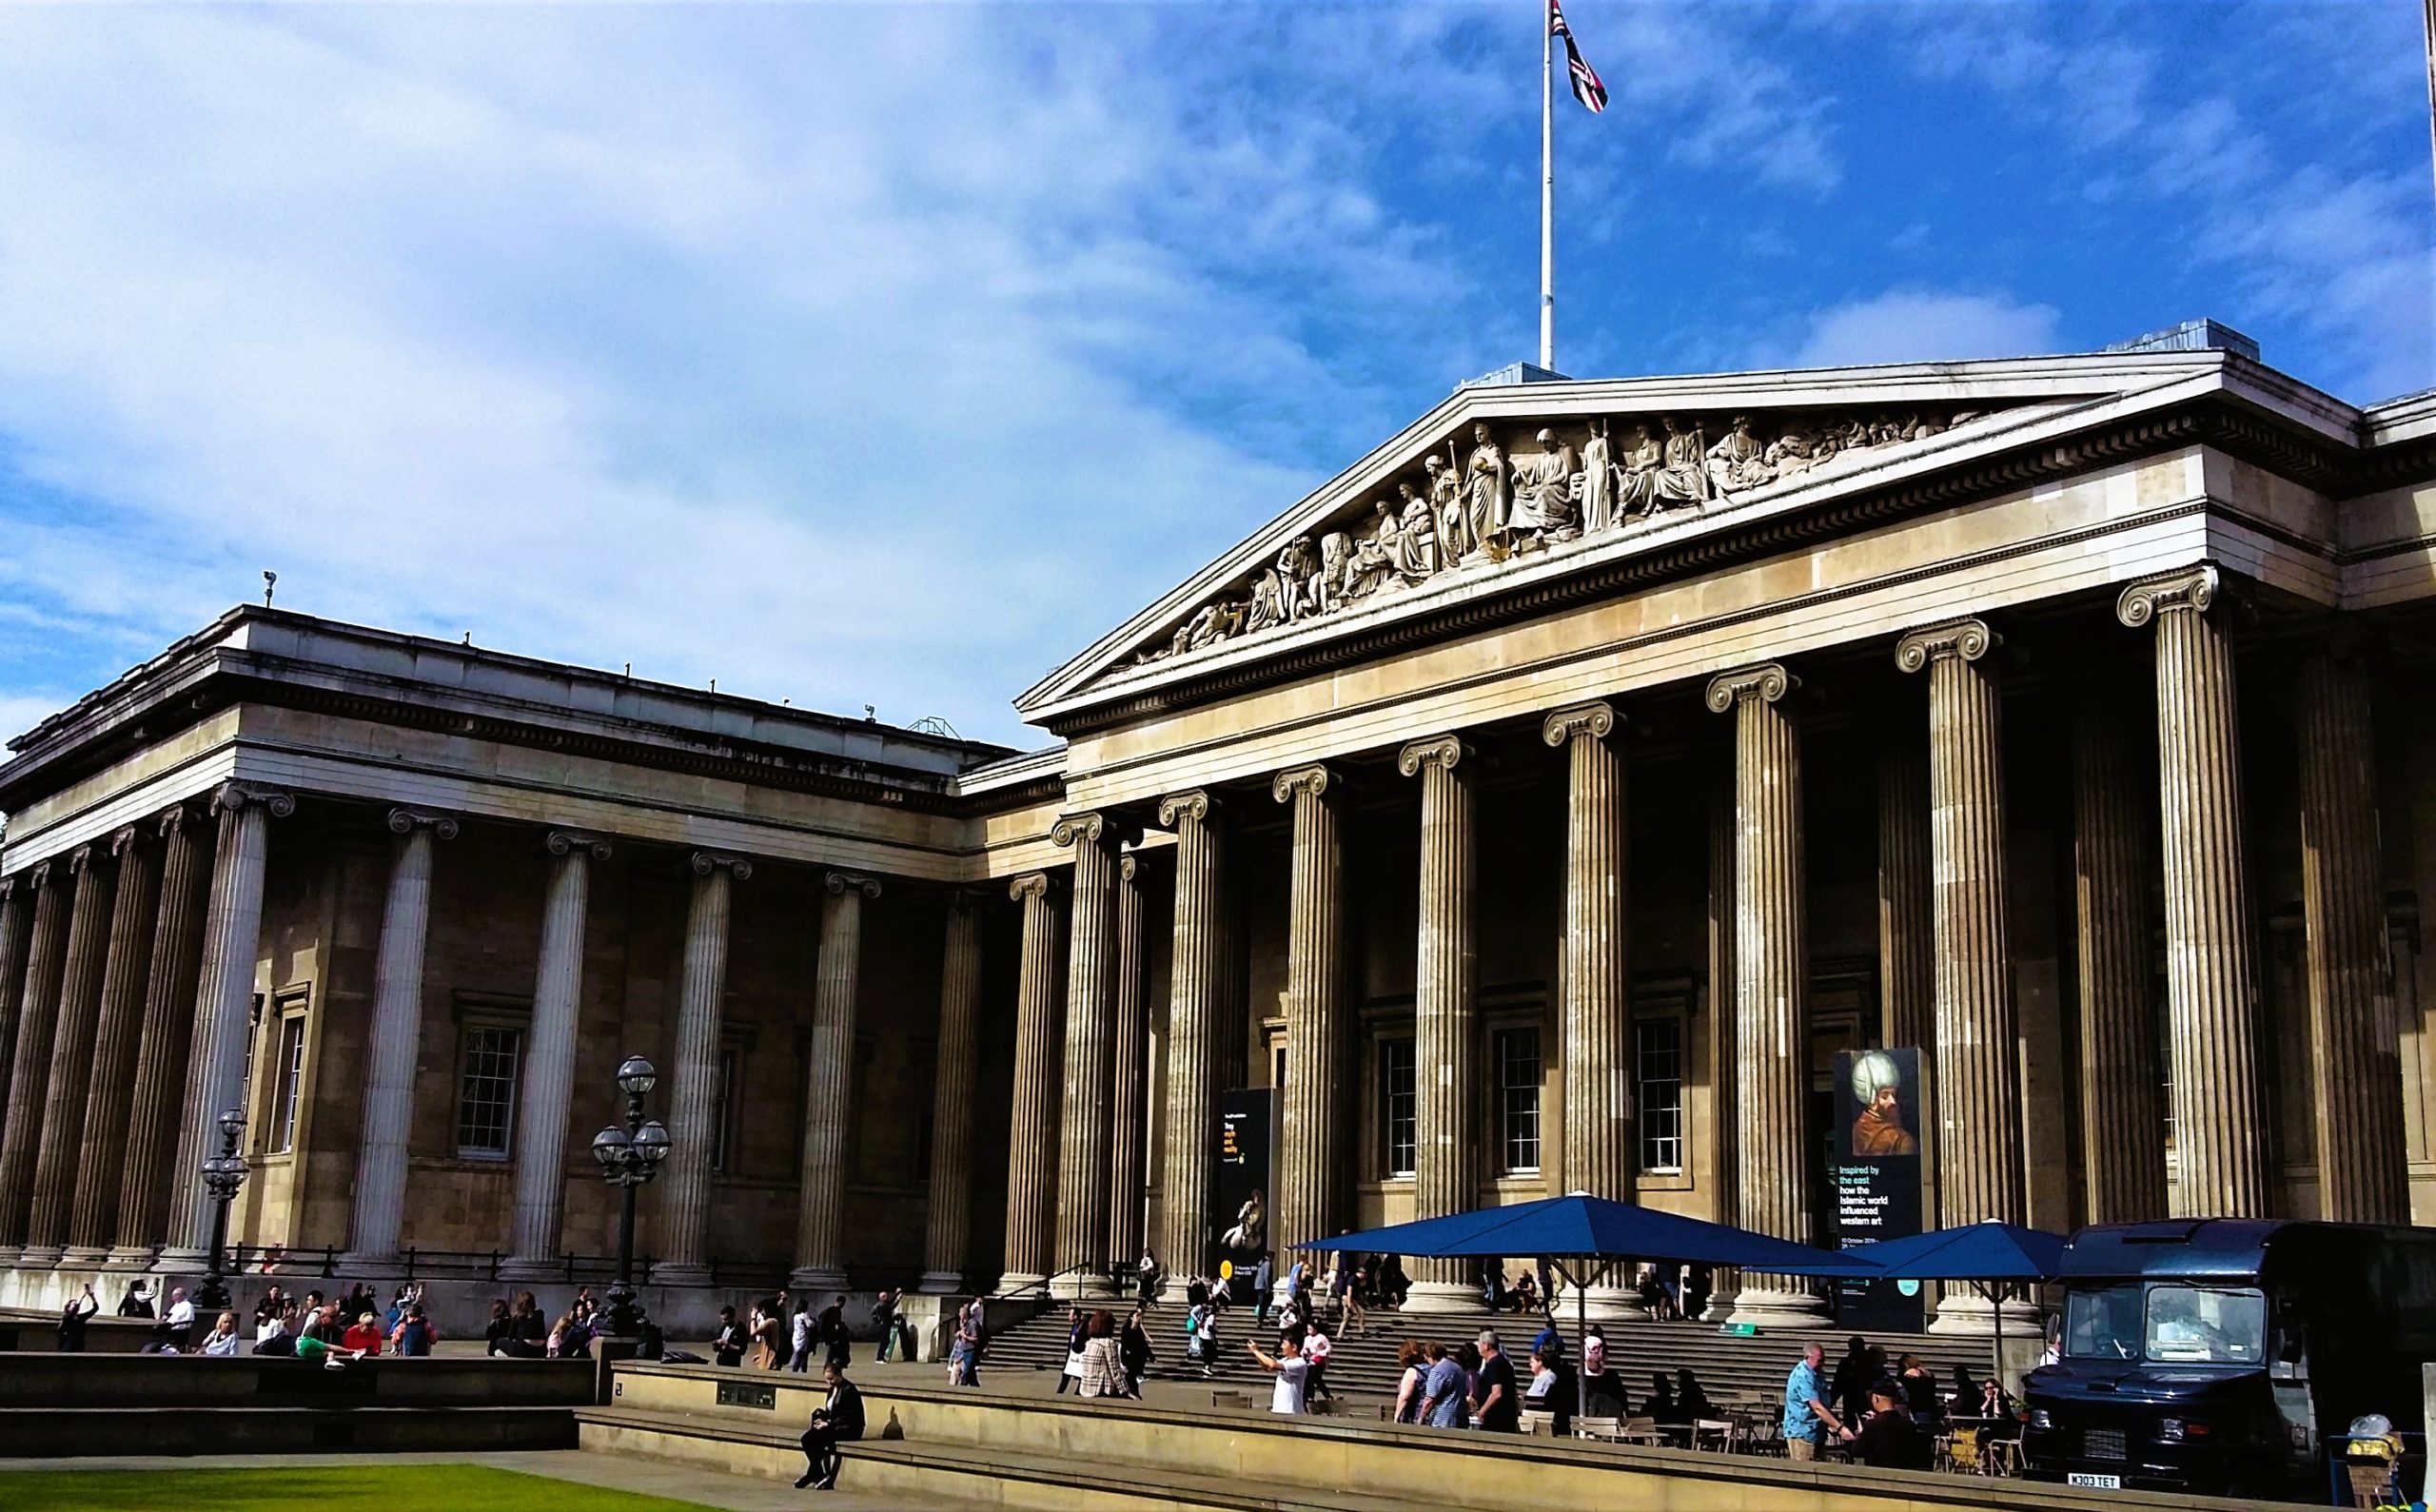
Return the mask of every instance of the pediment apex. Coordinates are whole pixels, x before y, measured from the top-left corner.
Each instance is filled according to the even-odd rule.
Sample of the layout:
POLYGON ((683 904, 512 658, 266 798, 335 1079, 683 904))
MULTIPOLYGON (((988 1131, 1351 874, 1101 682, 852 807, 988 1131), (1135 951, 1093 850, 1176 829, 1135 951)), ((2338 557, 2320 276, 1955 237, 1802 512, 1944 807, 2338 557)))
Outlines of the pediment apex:
POLYGON ((2355 442, 2360 413, 2277 372, 2220 351, 2140 353, 1631 379, 1467 384, 1017 698, 1024 717, 1040 722, 1484 591, 1523 586, 1549 574, 1681 537, 1725 518, 1787 506, 2021 442, 2024 428, 2074 427, 2100 412, 2159 404, 2228 385, 2295 424, 2355 442))

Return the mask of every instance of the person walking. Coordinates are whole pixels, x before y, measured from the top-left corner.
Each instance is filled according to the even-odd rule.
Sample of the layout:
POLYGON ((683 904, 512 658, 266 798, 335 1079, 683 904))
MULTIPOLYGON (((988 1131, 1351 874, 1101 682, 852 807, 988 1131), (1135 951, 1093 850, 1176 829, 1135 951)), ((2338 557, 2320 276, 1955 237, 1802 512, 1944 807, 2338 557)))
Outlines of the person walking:
POLYGON ((838 1444, 860 1440, 865 1430, 865 1413, 859 1390, 846 1378, 843 1365, 834 1361, 824 1364, 821 1374, 829 1391, 822 1406, 814 1411, 800 1443, 808 1463, 805 1474, 795 1483, 796 1488, 834 1489, 843 1463, 838 1444))
POLYGON ((890 1363, 895 1342, 896 1306, 899 1293, 882 1287, 875 1300, 872 1311, 872 1320, 878 1333, 878 1343, 874 1359, 880 1363, 890 1363))
POLYGON ((1393 1421, 1400 1424, 1412 1424, 1421 1422, 1421 1410, 1426 1396, 1426 1384, 1429 1363, 1425 1345, 1415 1340, 1406 1339, 1399 1347, 1397 1359, 1399 1378, 1393 1421))
POLYGON ((1305 1392, 1308 1369, 1307 1363, 1301 1357, 1296 1340, 1290 1335, 1281 1341, 1279 1355, 1272 1357, 1263 1352, 1256 1342, 1247 1341, 1247 1350, 1262 1367, 1275 1375, 1271 1412, 1285 1415, 1300 1415, 1306 1410, 1305 1392))
POLYGON ((1483 1329, 1476 1340, 1481 1359, 1469 1406, 1479 1427, 1485 1431, 1515 1432, 1520 1426, 1519 1387, 1511 1361, 1502 1351, 1498 1335, 1493 1329, 1483 1329))
POLYGON ((1788 1460, 1798 1462, 1815 1461, 1828 1435, 1841 1436, 1844 1427, 1824 1399, 1825 1390, 1820 1374, 1824 1357, 1823 1348, 1815 1343, 1805 1345, 1801 1357, 1788 1374, 1780 1424, 1788 1460))
POLYGON ((715 1363, 719 1365, 733 1367, 740 1365, 748 1338, 746 1330, 737 1321, 735 1306, 722 1306, 719 1312, 719 1325, 711 1342, 715 1363))
POLYGON ((847 1298, 841 1294, 835 1296, 831 1306, 820 1312, 817 1337, 825 1346, 827 1362, 843 1367, 851 1364, 851 1334, 843 1317, 847 1298))
POLYGON ((1152 1250, 1147 1245, 1135 1267, 1138 1306, 1146 1309, 1153 1306, 1161 1274, 1161 1269, 1152 1250))
POLYGON ((87 1324, 99 1312, 99 1304, 91 1284, 84 1285, 79 1294, 69 1301, 63 1307, 58 1327, 58 1348, 60 1352, 85 1352, 87 1324))
POLYGON ((1306 1385, 1306 1399, 1313 1404, 1323 1400, 1333 1403, 1337 1398, 1325 1382, 1326 1366, 1332 1353, 1332 1342, 1314 1321, 1305 1333, 1302 1342, 1302 1354, 1308 1364, 1306 1385))
POLYGON ((958 1309, 953 1337, 949 1351, 950 1383, 953 1386, 978 1387, 977 1367, 983 1345, 985 1315, 981 1299, 975 1298, 958 1309))
POLYGON ((1149 1367, 1157 1359, 1148 1333, 1146 1308, 1137 1307, 1129 1317, 1122 1330, 1119 1342, 1128 1384, 1128 1395, 1138 1400, 1142 1394, 1141 1387, 1149 1367))
POLYGON ((1071 1388, 1078 1388, 1084 1375, 1084 1352, 1089 1340, 1088 1320, 1078 1307, 1070 1306, 1068 1350, 1055 1394, 1062 1394, 1071 1388))
POLYGON ((1459 1360, 1440 1344, 1433 1342, 1424 1346, 1429 1364, 1418 1420, 1426 1425, 1448 1428, 1464 1428, 1467 1420, 1467 1388, 1464 1371, 1459 1360))
POLYGON ((1270 1312, 1274 1272, 1271 1257, 1265 1253, 1259 1259, 1254 1272, 1253 1285, 1256 1305, 1255 1325, 1266 1325, 1270 1312))
POLYGON ((1079 1395, 1089 1398, 1123 1397, 1130 1394, 1121 1345, 1111 1315, 1105 1308, 1092 1313, 1086 1322, 1082 1375, 1078 1387, 1079 1395))

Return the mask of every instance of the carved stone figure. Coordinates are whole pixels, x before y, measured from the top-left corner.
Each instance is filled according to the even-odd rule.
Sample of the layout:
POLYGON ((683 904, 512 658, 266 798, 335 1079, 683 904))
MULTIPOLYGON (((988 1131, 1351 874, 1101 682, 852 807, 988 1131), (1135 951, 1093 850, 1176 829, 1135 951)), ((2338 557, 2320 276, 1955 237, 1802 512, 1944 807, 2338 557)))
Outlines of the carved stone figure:
POLYGON ((1788 424, 1777 439, 1768 444, 1763 455, 1764 462, 1779 480, 1798 476, 1817 464, 1815 441, 1805 429, 1788 424))
POLYGON ((1645 515, 1656 507, 1659 496, 1659 475, 1663 463, 1663 452, 1645 422, 1634 424, 1618 464, 1617 516, 1619 522, 1637 515, 1645 515))
POLYGON ((1398 484, 1402 504, 1395 570, 1409 582, 1417 582, 1436 573, 1440 564, 1435 515, 1429 501, 1420 496, 1409 482, 1398 484))
POLYGON ((1543 535, 1564 540, 1576 535, 1573 499, 1579 487, 1580 463, 1570 444, 1559 441, 1553 430, 1542 428, 1535 438, 1542 450, 1513 464, 1514 491, 1508 520, 1509 531, 1516 535, 1543 535))
POLYGON ((1280 587, 1279 576, 1274 568, 1263 568, 1255 577, 1250 587, 1245 621, 1247 632, 1256 632, 1286 621, 1287 617, 1280 587))
POLYGON ((1507 530, 1511 502, 1504 457, 1485 423, 1476 423, 1473 428, 1474 446, 1466 461, 1465 525, 1471 551, 1466 554, 1466 561, 1481 560, 1492 542, 1502 542, 1507 530))
POLYGON ((1217 599, 1206 603, 1188 623, 1185 649, 1195 650, 1227 638, 1234 634, 1240 623, 1241 607, 1225 599, 1217 599))
POLYGON ((1344 568, 1341 580, 1341 595, 1347 599, 1359 599, 1399 582, 1394 562, 1400 549, 1401 521, 1391 503, 1378 500, 1373 505, 1373 528, 1369 534, 1353 538, 1352 552, 1344 568))
POLYGON ((1313 609, 1318 612, 1331 611, 1342 606, 1346 597, 1345 585, 1353 552, 1350 537, 1345 531, 1331 531, 1323 535, 1320 541, 1320 571, 1312 581, 1313 609))
POLYGON ((1451 457, 1444 462, 1433 453, 1424 460, 1428 478, 1428 496, 1437 529, 1441 562, 1450 567, 1464 560, 1479 547, 1469 535, 1463 503, 1463 489, 1451 461, 1451 457))
POLYGON ((1581 454, 1581 527, 1584 532, 1601 531, 1621 522, 1621 512, 1618 506, 1616 471, 1606 419, 1601 417, 1590 421, 1590 433, 1581 454))
POLYGON ((1662 447, 1664 462, 1655 479, 1656 499, 1662 502, 1703 502, 1710 497, 1704 439, 1700 426, 1688 424, 1674 417, 1665 417, 1662 422, 1667 434, 1662 447))
POLYGON ((1285 618, 1290 623, 1317 611, 1318 598, 1314 591, 1318 565, 1309 536, 1300 536, 1291 540, 1281 551, 1276 565, 1285 618))
POLYGON ((1759 487, 1775 480, 1775 470, 1765 462, 1765 449, 1753 433, 1748 416, 1737 415, 1727 434, 1706 451, 1710 482, 1719 494, 1759 487))

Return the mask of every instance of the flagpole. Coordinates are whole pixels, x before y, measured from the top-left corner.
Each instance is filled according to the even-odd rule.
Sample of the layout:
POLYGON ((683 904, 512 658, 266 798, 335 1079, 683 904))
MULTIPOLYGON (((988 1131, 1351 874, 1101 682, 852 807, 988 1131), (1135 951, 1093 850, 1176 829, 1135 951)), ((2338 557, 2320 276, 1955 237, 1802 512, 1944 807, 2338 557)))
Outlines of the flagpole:
POLYGON ((1541 296, 1539 366, 1554 371, 1553 212, 1553 16, 1543 14, 1542 27, 1543 49, 1542 70, 1542 172, 1541 216, 1541 296))

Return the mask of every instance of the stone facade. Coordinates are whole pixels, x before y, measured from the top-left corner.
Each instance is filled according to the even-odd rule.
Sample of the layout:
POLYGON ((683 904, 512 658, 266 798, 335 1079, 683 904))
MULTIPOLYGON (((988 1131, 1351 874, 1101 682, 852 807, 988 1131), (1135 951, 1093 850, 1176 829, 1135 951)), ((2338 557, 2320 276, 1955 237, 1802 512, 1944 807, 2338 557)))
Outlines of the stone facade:
MULTIPOLYGON (((642 1199, 641 1247, 664 1299, 801 1286, 1097 1288, 1142 1237, 1177 1271, 1212 1263, 1216 1107, 1228 1089, 1273 1089, 1272 1240, 1583 1188, 1809 1240, 1828 1238, 1817 1157, 1836 1052, 1892 1043, 1925 1051, 1932 1213, 2052 1227, 2171 1211, 2436 1219, 2436 966, 2420 952, 2420 900, 2436 897, 2436 774, 2420 622, 2436 601, 2436 401, 2360 411, 2240 357, 2209 350, 1679 380, 1470 386, 1016 700, 1060 745, 1032 755, 262 609, 240 609, 20 738, 0 776, 0 1303, 46 1304, 79 1276, 195 1269, 209 1217, 191 1171, 220 1109, 244 1107, 252 1173, 231 1221, 252 1265, 459 1277, 480 1291, 598 1275, 617 1217, 585 1147, 617 1110, 616 1064, 646 1053, 678 1150, 642 1199)), ((1823 1299, 1774 1283, 1730 1285, 1720 1315, 1810 1315, 1823 1299)), ((1461 1273, 1416 1270, 1424 1296, 1457 1297, 1461 1273)))

